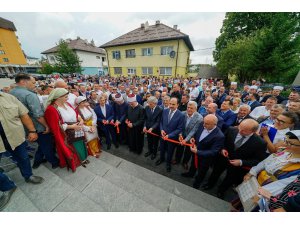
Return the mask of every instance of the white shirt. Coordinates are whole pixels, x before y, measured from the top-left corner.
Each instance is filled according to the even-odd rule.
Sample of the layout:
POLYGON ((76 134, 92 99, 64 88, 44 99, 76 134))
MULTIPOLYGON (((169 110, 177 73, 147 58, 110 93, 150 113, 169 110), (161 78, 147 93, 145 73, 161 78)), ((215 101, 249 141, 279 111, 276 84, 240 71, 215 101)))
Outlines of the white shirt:
POLYGON ((105 118, 106 116, 106 106, 105 105, 103 106, 100 105, 101 110, 103 115, 104 115, 105 118))
POLYGON ((195 100, 199 95, 199 90, 196 86, 195 88, 190 88, 190 94, 191 100, 195 100))
POLYGON ((252 118, 257 119, 262 116, 265 116, 266 117, 270 115, 270 110, 267 110, 265 106, 261 106, 257 107, 249 114, 252 118))
POLYGON ((276 134, 274 138, 273 143, 274 144, 278 143, 279 141, 283 141, 285 137, 285 134, 291 130, 288 128, 285 129, 281 130, 277 130, 276 134))
POLYGON ((75 102, 75 100, 77 97, 75 94, 71 93, 68 94, 68 98, 67 102, 72 105, 72 107, 76 108, 74 107, 76 107, 75 102))
POLYGON ((200 134, 199 143, 201 141, 211 133, 216 127, 216 126, 211 130, 207 130, 205 127, 204 130, 202 132, 201 136, 200 134))

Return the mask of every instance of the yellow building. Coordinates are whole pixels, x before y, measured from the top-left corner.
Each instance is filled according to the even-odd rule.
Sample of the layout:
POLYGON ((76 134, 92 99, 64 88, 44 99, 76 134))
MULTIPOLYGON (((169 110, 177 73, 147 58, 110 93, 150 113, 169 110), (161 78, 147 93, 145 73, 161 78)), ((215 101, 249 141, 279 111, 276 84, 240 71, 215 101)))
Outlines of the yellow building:
POLYGON ((107 54, 109 71, 110 76, 135 76, 133 75, 144 76, 150 75, 159 76, 186 76, 188 71, 187 69, 190 57, 190 51, 194 51, 194 49, 188 35, 183 33, 178 30, 176 25, 172 28, 163 24, 158 21, 156 21, 155 25, 149 26, 147 21, 144 25, 144 23, 138 28, 115 39, 99 47, 106 49, 107 54))
POLYGON ((22 71, 24 71, 24 67, 27 63, 19 42, 17 37, 15 33, 16 29, 13 23, 13 22, 7 20, 0 17, 0 73, 6 73, 10 74, 22 71))

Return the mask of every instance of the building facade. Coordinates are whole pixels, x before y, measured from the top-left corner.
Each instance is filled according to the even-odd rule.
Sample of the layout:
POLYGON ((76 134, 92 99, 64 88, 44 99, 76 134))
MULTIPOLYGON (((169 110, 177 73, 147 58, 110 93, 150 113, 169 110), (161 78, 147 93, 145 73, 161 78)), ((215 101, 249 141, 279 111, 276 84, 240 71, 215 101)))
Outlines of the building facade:
MULTIPOLYGON (((81 64, 82 70, 83 68, 82 74, 93 75, 106 75, 108 72, 108 67, 106 54, 105 50, 100 48, 96 47, 93 41, 91 42, 86 41, 88 40, 84 40, 79 37, 76 37, 78 38, 74 40, 68 39, 65 41, 68 43, 68 47, 73 50, 75 54, 79 57, 80 62, 81 60, 81 64)), ((57 53, 58 47, 56 46, 43 52, 41 53, 45 55, 46 55, 48 62, 53 65, 56 63, 56 59, 55 54, 57 53)))
POLYGON ((147 22, 140 27, 105 44, 99 47, 106 49, 108 59, 109 73, 112 76, 160 76, 186 76, 188 72, 188 67, 190 56, 190 51, 193 51, 194 49, 188 35, 183 33, 178 30, 176 25, 172 28, 161 23, 157 20, 155 25, 149 26, 147 22))
POLYGON ((24 71, 26 71, 25 67, 23 67, 27 64, 26 59, 23 52, 21 48, 21 44, 19 43, 18 38, 15 33, 17 31, 15 25, 14 27, 14 23, 10 21, 0 17, 0 73, 5 73, 12 74, 24 71))

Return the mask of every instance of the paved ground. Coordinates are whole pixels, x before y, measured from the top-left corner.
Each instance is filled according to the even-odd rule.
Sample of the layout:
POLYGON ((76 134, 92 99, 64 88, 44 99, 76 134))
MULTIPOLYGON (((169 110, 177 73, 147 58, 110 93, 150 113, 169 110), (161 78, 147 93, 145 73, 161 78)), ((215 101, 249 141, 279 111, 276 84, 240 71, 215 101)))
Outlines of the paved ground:
POLYGON ((14 80, 15 79, 4 78, 0 78, 0 89, 4 88, 2 87, 8 86, 13 83, 15 83, 14 80))

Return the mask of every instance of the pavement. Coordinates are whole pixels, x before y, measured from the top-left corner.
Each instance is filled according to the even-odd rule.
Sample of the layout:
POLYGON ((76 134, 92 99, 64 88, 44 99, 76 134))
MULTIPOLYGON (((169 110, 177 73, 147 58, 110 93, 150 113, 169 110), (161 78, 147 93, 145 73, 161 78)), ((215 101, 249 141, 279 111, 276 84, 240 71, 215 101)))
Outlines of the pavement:
MULTIPOLYGON (((174 166, 171 173, 165 172, 165 165, 154 166, 155 162, 141 155, 137 155, 129 152, 126 146, 121 146, 120 148, 102 152, 99 159, 89 156, 90 163, 86 168, 82 167, 78 167, 75 174, 65 168, 60 168, 52 169, 49 163, 42 164, 38 169, 33 170, 34 174, 45 178, 44 183, 37 185, 29 184, 25 182, 17 168, 12 169, 6 174, 19 186, 12 197, 10 202, 4 210, 6 212, 78 212, 226 212, 230 211, 230 204, 209 194, 191 187, 192 179, 188 181, 179 177, 182 170, 181 166, 174 166), (181 180, 181 183, 175 179, 181 180)), ((6 163, 3 159, 1 164, 6 163)))

